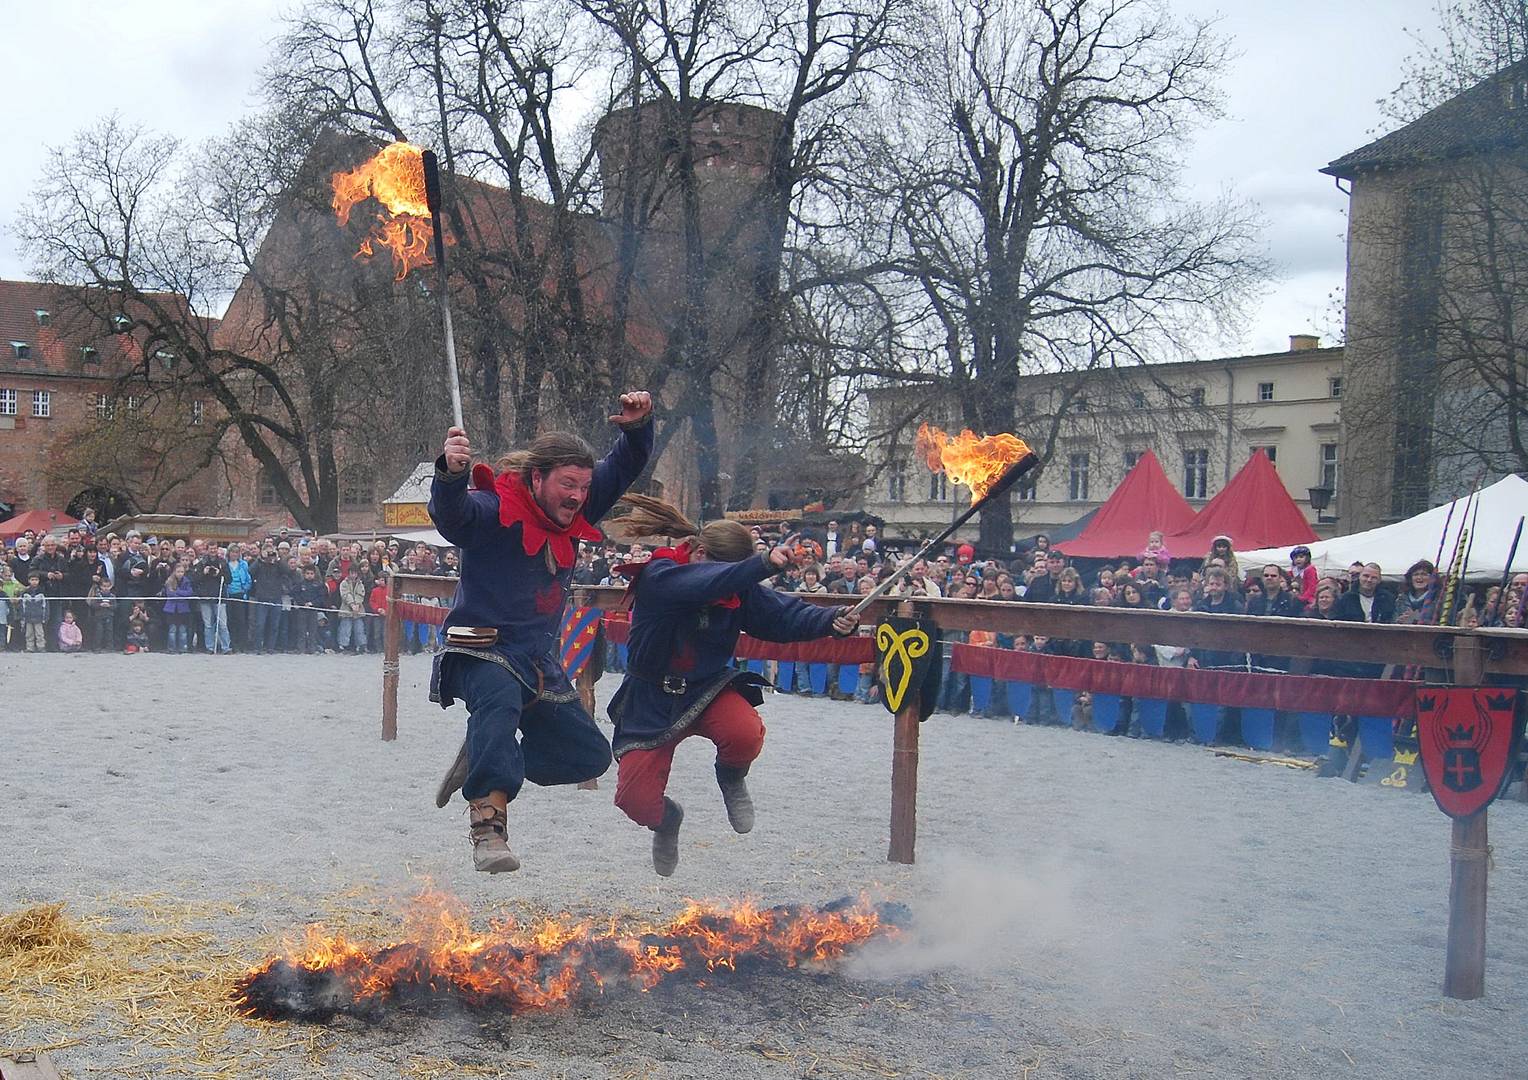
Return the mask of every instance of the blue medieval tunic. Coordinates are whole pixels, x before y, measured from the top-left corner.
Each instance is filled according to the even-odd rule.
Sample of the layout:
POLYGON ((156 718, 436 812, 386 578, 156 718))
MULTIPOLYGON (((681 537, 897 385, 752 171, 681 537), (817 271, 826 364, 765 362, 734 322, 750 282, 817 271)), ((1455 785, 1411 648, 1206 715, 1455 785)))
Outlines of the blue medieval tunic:
POLYGON ((761 688, 770 684, 760 676, 731 666, 740 633, 775 642, 804 641, 829 635, 839 608, 816 606, 784 595, 759 584, 777 572, 764 556, 752 556, 740 562, 681 562, 659 555, 643 566, 632 588, 635 593, 626 677, 609 704, 608 713, 615 726, 614 755, 663 745, 681 736, 721 692, 732 686, 754 707, 762 703, 761 688))
MULTIPOLYGON (((594 466, 590 490, 581 515, 569 531, 547 530, 545 519, 503 520, 516 512, 501 512, 501 496, 506 478, 500 477, 498 490, 469 490, 467 471, 455 475, 446 470, 443 456, 438 459, 427 511, 442 537, 461 549, 461 576, 445 626, 494 627, 499 631, 496 643, 488 648, 446 646, 436 658, 429 699, 449 708, 457 695, 451 670, 456 654, 497 662, 544 701, 559 703, 578 699, 559 660, 559 631, 574 566, 572 539, 600 536, 590 525, 604 516, 645 467, 654 444, 651 420, 623 431, 610 452, 594 466)), ((473 471, 480 481, 492 478, 484 466, 473 471)))

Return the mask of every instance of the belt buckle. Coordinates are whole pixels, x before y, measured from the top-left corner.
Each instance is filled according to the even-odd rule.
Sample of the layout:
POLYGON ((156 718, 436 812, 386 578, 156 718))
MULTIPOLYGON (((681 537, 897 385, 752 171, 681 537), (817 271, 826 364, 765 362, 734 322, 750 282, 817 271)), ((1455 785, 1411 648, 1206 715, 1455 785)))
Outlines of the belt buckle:
POLYGON ((666 694, 681 695, 687 692, 686 680, 683 676, 669 675, 664 675, 661 681, 661 688, 666 694))

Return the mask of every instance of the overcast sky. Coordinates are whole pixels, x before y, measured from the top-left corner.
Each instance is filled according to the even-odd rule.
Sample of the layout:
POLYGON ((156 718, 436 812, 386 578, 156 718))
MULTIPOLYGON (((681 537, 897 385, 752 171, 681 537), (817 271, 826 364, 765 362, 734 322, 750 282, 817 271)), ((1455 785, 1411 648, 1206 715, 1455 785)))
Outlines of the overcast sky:
MULTIPOLYGON (((1291 333, 1320 332, 1330 324, 1330 296, 1344 281, 1345 198, 1317 168, 1379 134, 1378 100, 1397 86, 1402 59, 1414 49, 1405 27, 1431 26, 1433 0, 1238 0, 1173 0, 1173 9, 1187 16, 1218 17, 1237 54, 1224 79, 1228 117, 1202 132, 1189 159, 1188 181, 1199 195, 1229 190, 1256 202, 1268 224, 1264 241, 1280 275, 1250 311, 1244 333, 1221 341, 1218 355, 1284 349, 1291 333)), ((297 6, 298 0, 62 0, 39 4, 0 0, 10 46, 0 67, 0 100, 10 101, 0 135, 5 167, 0 174, 0 278, 29 276, 9 227, 39 176, 48 146, 66 142, 72 133, 108 112, 191 141, 216 134, 255 104, 255 77, 270 42, 279 32, 281 11, 297 6)))

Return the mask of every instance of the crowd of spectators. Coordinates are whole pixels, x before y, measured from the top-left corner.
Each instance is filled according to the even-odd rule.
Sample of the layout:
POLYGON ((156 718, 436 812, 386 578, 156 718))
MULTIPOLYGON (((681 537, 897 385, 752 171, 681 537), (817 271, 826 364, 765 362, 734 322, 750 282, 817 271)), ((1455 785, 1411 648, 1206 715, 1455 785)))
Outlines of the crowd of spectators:
MULTIPOLYGON (((88 519, 64 536, 23 534, 0 559, 0 647, 13 652, 73 652, 338 653, 358 655, 379 651, 388 570, 452 577, 457 573, 457 552, 391 541, 339 544, 323 539, 270 537, 259 542, 221 544, 200 539, 146 537, 132 529, 119 537, 94 530, 88 519)), ((436 644, 433 626, 407 624, 405 639, 411 652, 436 644)))

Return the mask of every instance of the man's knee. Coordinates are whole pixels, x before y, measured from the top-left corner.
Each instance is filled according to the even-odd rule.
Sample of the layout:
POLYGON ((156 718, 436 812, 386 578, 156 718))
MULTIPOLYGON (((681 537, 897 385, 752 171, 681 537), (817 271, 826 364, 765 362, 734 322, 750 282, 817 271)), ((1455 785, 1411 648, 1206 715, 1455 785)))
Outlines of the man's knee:
POLYGON ((666 772, 643 766, 639 761, 623 758, 618 773, 617 787, 614 799, 615 805, 633 821, 641 826, 654 827, 661 823, 664 812, 663 800, 666 784, 666 772))

